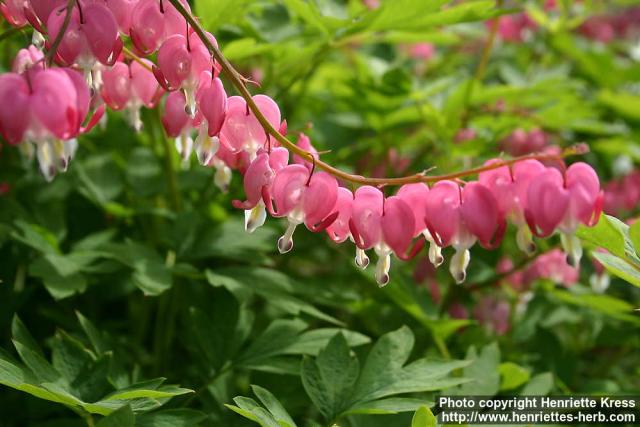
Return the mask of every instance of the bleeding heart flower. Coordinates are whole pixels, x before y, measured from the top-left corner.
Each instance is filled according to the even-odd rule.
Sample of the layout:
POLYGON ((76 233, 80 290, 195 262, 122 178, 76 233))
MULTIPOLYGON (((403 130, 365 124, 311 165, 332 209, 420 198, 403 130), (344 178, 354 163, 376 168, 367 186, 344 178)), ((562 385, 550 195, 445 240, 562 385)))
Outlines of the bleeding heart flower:
POLYGON ((244 189, 247 200, 243 202, 236 200, 233 201, 233 206, 237 208, 245 210, 245 230, 251 233, 264 224, 266 217, 264 194, 268 192, 273 183, 276 174, 288 164, 289 158, 289 154, 287 150, 283 148, 276 148, 269 153, 263 150, 251 163, 244 174, 244 189))
POLYGON ((201 164, 205 165, 209 163, 220 147, 219 134, 225 119, 227 100, 227 96, 220 78, 214 78, 209 71, 205 71, 201 77, 200 81, 196 94, 196 100, 198 111, 193 124, 200 129, 196 141, 196 150, 197 156, 201 164))
POLYGON ((422 246, 419 242, 412 251, 410 249, 415 229, 414 213, 409 205, 402 198, 395 196, 385 199, 381 191, 375 187, 363 186, 356 191, 352 207, 352 215, 350 223, 350 228, 356 247, 356 265, 365 269, 370 262, 364 251, 373 248, 378 256, 375 275, 377 283, 382 287, 389 282, 389 272, 392 252, 402 259, 408 259, 414 256, 422 246))
POLYGON ((28 69, 35 67, 40 69, 44 69, 44 56, 43 52, 34 45, 30 45, 27 49, 21 49, 16 55, 12 64, 12 71, 16 73, 22 74, 28 69))
POLYGON ((405 200, 412 210, 414 214, 414 222, 415 226, 414 233, 414 238, 421 234, 429 243, 429 259, 436 268, 443 263, 444 259, 441 253, 441 247, 439 247, 430 233, 425 222, 426 210, 426 199, 429 192, 428 185, 421 183, 403 185, 398 191, 397 196, 405 200))
POLYGON ((172 92, 167 96, 163 115, 161 119, 167 135, 175 139, 175 145, 183 161, 187 161, 191 154, 193 147, 193 141, 191 136, 191 132, 193 128, 193 124, 192 120, 186 112, 185 107, 186 100, 183 92, 172 92))
POLYGON ((314 232, 323 231, 334 222, 338 215, 334 208, 338 198, 338 183, 334 177, 324 172, 313 173, 302 165, 292 164, 280 169, 277 173, 270 188, 263 187, 263 196, 269 213, 275 217, 287 217, 289 224, 285 233, 278 241, 278 248, 281 253, 288 253, 293 247, 293 233, 298 225, 304 223, 308 229, 314 232))
POLYGON ((41 171, 47 180, 52 180, 57 171, 66 171, 77 146, 76 136, 88 130, 96 124, 104 110, 95 114, 86 127, 81 127, 88 113, 90 100, 89 91, 81 75, 71 69, 43 69, 31 68, 23 74, 11 73, 0 75, 0 99, 4 101, 0 107, 0 132, 11 145, 27 141, 35 144, 41 171))
POLYGON ((593 227, 598 221, 603 205, 603 194, 600 190, 599 181, 597 175, 590 166, 581 161, 570 166, 566 171, 564 177, 556 168, 547 168, 544 173, 531 182, 527 194, 526 218, 531 230, 536 236, 545 237, 551 234, 558 227, 561 232, 561 241, 573 264, 577 266, 582 255, 582 248, 579 240, 575 235, 575 231, 580 223, 593 227))
MULTIPOLYGON (((97 62, 110 66, 114 64, 121 52, 123 45, 118 32, 118 25, 112 13, 105 4, 97 2, 90 2, 82 6, 78 5, 73 9, 69 25, 56 52, 57 61, 69 66, 76 64, 84 71, 88 83, 92 84, 94 78, 92 72, 97 62)), ((51 39, 55 39, 62 28, 67 13, 52 13, 48 20, 48 28, 51 39)))
POLYGON ((343 187, 338 187, 338 194, 336 204, 334 209, 338 214, 334 222, 326 228, 326 232, 333 241, 337 243, 342 243, 351 237, 349 223, 352 213, 352 206, 354 197, 351 191, 343 187))
MULTIPOLYGON (((104 101, 108 106, 116 111, 126 109, 128 121, 136 131, 142 130, 142 122, 140 116, 140 110, 142 106, 149 108, 153 108, 156 104, 157 99, 162 93, 156 80, 152 72, 139 63, 134 61, 130 64, 126 64, 122 62, 118 62, 109 70, 102 72, 103 83, 101 89, 101 95, 104 101)), ((150 68, 152 64, 148 60, 141 59, 150 68)))
MULTIPOLYGON (((148 55, 156 51, 165 40, 169 37, 176 34, 185 34, 186 30, 186 21, 169 1, 165 0, 139 0, 133 9, 131 16, 131 26, 128 32, 135 48, 144 55, 148 55)), ((181 0, 181 4, 190 12, 190 6, 186 0, 181 0)))
POLYGON ((466 278, 466 269, 470 260, 470 249, 478 240, 483 247, 492 248, 502 239, 506 225, 503 214, 499 210, 498 203, 489 189, 477 182, 467 183, 463 189, 456 183, 452 181, 440 181, 430 191, 426 199, 425 222, 432 236, 438 245, 442 247, 452 245, 456 251, 450 262, 450 271, 457 283, 462 283, 466 278))
MULTIPOLYGON (((242 151, 249 153, 250 158, 254 158, 258 151, 268 145, 272 147, 276 146, 272 137, 268 137, 260 123, 248 107, 244 99, 237 96, 231 96, 227 102, 227 111, 225 120, 221 132, 230 149, 235 152, 242 151)), ((253 100, 272 126, 278 129, 281 125, 281 119, 279 107, 272 99, 264 95, 254 95, 253 100)))
POLYGON ((20 27, 24 26, 27 22, 25 14, 25 9, 29 9, 29 2, 26 0, 6 0, 0 4, 0 11, 6 20, 9 24, 15 27, 20 27))
MULTIPOLYGON (((317 151, 313 146, 308 136, 303 133, 299 133, 297 143, 296 145, 307 152, 312 154, 313 158, 317 160, 319 159, 319 155, 317 151)), ((301 157, 294 153, 293 158, 293 163, 298 164, 302 164, 310 170, 314 169, 313 163, 301 157)))
MULTIPOLYGON (((546 168, 538 160, 526 160, 517 163, 511 167, 504 166, 499 168, 479 173, 479 182, 490 190, 496 198, 500 210, 517 228, 516 240, 519 248, 527 254, 532 254, 536 249, 531 232, 527 226, 524 213, 526 208, 528 187, 533 179, 544 172, 546 168)), ((491 165, 502 161, 498 159, 486 161, 485 165, 491 165)))
MULTIPOLYGON (((215 67, 210 53, 196 33, 190 33, 188 37, 180 34, 172 35, 163 42, 158 53, 158 66, 154 67, 153 71, 158 81, 166 91, 172 91, 180 89, 185 93, 187 103, 187 112, 191 117, 195 117, 196 107, 195 93, 201 77, 205 71, 213 71, 215 77, 218 73, 215 67)), ((215 38, 209 34, 209 39, 217 46, 215 38)))
POLYGON ((132 15, 135 8, 139 2, 139 0, 105 0, 106 5, 111 11, 118 24, 119 31, 127 35, 128 35, 132 24, 132 15))

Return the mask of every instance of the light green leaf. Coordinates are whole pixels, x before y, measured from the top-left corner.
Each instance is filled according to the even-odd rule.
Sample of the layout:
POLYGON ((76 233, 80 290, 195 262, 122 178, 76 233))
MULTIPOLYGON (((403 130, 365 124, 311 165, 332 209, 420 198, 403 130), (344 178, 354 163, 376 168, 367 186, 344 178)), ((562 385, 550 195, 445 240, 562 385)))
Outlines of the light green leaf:
POLYGON ((428 402, 423 399, 407 398, 387 398, 373 401, 360 403, 350 408, 347 414, 395 414, 405 412, 413 412, 423 406, 433 406, 433 402, 428 402))
POLYGON ((472 361, 470 365, 465 368, 463 372, 464 377, 474 380, 462 385, 457 390, 453 390, 450 394, 463 395, 476 395, 493 396, 499 391, 500 385, 500 375, 499 371, 500 355, 500 350, 496 342, 484 347, 478 355, 476 348, 471 346, 467 354, 467 360, 472 361))
POLYGON ((526 386, 522 389, 521 395, 526 396, 539 396, 546 395, 552 391, 554 382, 552 373, 548 372, 540 374, 533 377, 526 386))
POLYGON ((631 261, 625 260, 611 254, 607 253, 593 252, 593 256, 605 267, 607 271, 616 276, 619 277, 635 286, 640 287, 640 267, 631 261))
POLYGON ((265 407, 279 423, 283 423, 291 427, 295 427, 296 424, 286 410, 274 395, 266 389, 256 385, 252 385, 251 388, 254 393, 265 407))
POLYGON ((516 388, 527 382, 530 377, 530 372, 521 366, 511 362, 505 362, 500 364, 499 369, 501 380, 500 390, 511 390, 516 388))
POLYGON ((640 252, 640 221, 637 221, 631 225, 629 229, 629 235, 636 252, 640 252))
POLYGON ((415 413, 413 417, 411 427, 436 427, 437 423, 437 419, 431 411, 428 406, 421 406, 415 413))

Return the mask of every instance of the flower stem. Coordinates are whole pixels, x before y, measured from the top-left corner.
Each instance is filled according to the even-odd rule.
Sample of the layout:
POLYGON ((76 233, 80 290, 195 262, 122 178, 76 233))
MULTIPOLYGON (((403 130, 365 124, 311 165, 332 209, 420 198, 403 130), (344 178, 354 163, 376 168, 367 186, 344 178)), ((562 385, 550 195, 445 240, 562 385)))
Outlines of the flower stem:
POLYGON ((52 63, 58 48, 63 39, 66 32, 70 24, 72 16, 72 12, 73 8, 76 3, 76 0, 68 0, 65 12, 66 14, 62 26, 59 31, 51 45, 45 56, 46 63, 49 67, 52 63))

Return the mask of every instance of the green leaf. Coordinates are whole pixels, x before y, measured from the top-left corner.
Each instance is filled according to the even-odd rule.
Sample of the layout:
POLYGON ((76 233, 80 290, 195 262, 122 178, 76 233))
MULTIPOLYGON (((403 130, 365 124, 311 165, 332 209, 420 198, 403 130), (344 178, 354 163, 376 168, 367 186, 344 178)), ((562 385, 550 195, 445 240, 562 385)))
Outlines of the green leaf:
POLYGON ((99 421, 96 425, 96 427, 134 427, 136 423, 135 422, 135 416, 130 406, 129 405, 125 405, 99 421))
POLYGON ((500 375, 499 371, 500 357, 500 350, 496 342, 484 347, 478 355, 476 348, 471 346, 467 354, 467 359, 473 362, 463 370, 463 376, 474 381, 462 385, 456 390, 452 390, 451 394, 462 395, 474 395, 493 396, 499 391, 500 385, 500 375))
POLYGON ((47 382, 53 383, 59 380, 61 376, 45 358, 35 351, 14 340, 13 343, 21 359, 34 375, 38 382, 42 383, 47 382))
POLYGON ((593 252, 593 256, 605 267, 607 271, 616 276, 619 277, 635 286, 640 287, 640 266, 636 265, 634 262, 623 259, 608 253, 593 252))
POLYGON ((628 232, 628 226, 616 218, 606 215, 602 215, 599 220, 596 226, 590 227, 580 226, 576 233, 577 237, 598 247, 604 248, 612 254, 619 257, 625 257, 627 251, 625 241, 625 237, 628 232))
POLYGON ((142 414, 136 416, 136 427, 192 427, 197 425, 206 418, 206 414, 199 411, 188 409, 171 409, 142 414))
POLYGON ((314 404, 323 415, 326 420, 333 420, 348 407, 351 394, 359 373, 359 363, 357 358, 350 353, 350 349, 343 335, 339 333, 332 338, 326 348, 321 351, 315 360, 305 357, 302 364, 302 382, 305 390, 314 404))
POLYGON ((280 424, 285 423, 283 424, 293 427, 297 426, 294 421, 282 405, 276 398, 274 395, 267 390, 257 385, 252 385, 251 388, 254 393, 265 407, 280 424))
POLYGON ((374 415, 389 414, 394 414, 406 412, 413 412, 423 406, 433 406, 432 402, 425 401, 424 399, 406 398, 386 398, 367 402, 359 403, 353 406, 348 410, 347 414, 370 414, 374 415))
POLYGON ((11 233, 13 238, 31 247, 44 254, 53 254, 60 253, 56 237, 49 231, 42 227, 35 224, 30 224, 22 220, 17 220, 13 223, 21 233, 15 232, 11 233))
POLYGON ((437 419, 431 411, 428 406, 421 406, 415 413, 413 417, 411 427, 436 427, 437 423, 437 419))
POLYGON ((625 92, 615 92, 608 90, 603 90, 598 96, 598 101, 613 110, 617 113, 629 119, 640 121, 640 96, 625 92))
POLYGON ((637 221, 631 225, 629 229, 629 232, 630 238, 635 249, 637 253, 640 253, 640 221, 637 221))
POLYGON ((297 15, 310 26, 314 27, 326 36, 329 36, 329 31, 325 26, 321 14, 313 2, 301 0, 283 0, 289 10, 293 11, 297 15))
POLYGON ((540 396, 549 394, 552 391, 554 382, 552 373, 549 372, 535 375, 524 388, 521 392, 521 395, 526 396, 540 396))
POLYGON ((499 369, 501 380, 500 390, 511 390, 516 388, 527 382, 530 377, 530 372, 526 369, 512 362, 505 362, 500 364, 499 369))
POLYGON ((246 7, 250 0, 217 0, 213 6, 210 0, 195 0, 195 13, 202 21, 204 25, 208 30, 212 31, 216 29, 221 25, 225 23, 230 23, 234 21, 239 17, 246 13, 246 7))

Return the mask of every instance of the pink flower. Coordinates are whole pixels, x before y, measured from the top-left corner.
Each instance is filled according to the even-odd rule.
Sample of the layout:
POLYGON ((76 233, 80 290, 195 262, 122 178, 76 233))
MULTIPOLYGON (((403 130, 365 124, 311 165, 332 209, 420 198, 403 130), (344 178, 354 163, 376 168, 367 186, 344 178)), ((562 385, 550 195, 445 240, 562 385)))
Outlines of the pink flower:
POLYGON ((326 228, 326 232, 333 241, 337 243, 342 243, 351 237, 349 222, 351 218, 353 201, 354 197, 351 191, 343 187, 338 187, 338 194, 336 204, 334 209, 338 214, 333 223, 326 228))
MULTIPOLYGON (((319 155, 317 151, 313 146, 308 136, 303 133, 298 134, 297 146, 299 147, 312 155, 316 160, 319 159, 319 155)), ((310 170, 314 169, 313 168, 313 163, 303 158, 296 154, 293 154, 293 163, 298 164, 302 164, 310 170)))
POLYGON ((274 149, 269 153, 265 151, 260 152, 255 159, 251 162, 244 175, 244 189, 247 200, 243 202, 234 199, 233 203, 234 207, 245 210, 245 230, 250 233, 259 227, 263 225, 266 219, 265 202, 270 203, 268 195, 276 174, 288 164, 289 158, 289 154, 287 150, 279 147, 274 149))
POLYGON ((40 69, 44 69, 44 56, 43 52, 34 45, 30 45, 27 49, 21 49, 16 55, 12 64, 12 71, 16 73, 22 74, 28 69, 35 67, 40 69))
MULTIPOLYGON (((538 160, 526 160, 517 163, 510 168, 506 166, 483 172, 479 174, 479 182, 490 190, 496 198, 500 210, 517 228, 516 238, 518 247, 527 254, 532 254, 535 250, 531 232, 527 226, 525 219, 525 214, 527 199, 527 192, 531 181, 547 170, 538 160)), ((486 161, 485 165, 490 165, 501 160, 498 159, 486 161)))
MULTIPOLYGON (((275 143, 272 137, 266 134, 264 129, 255 116, 250 110, 243 98, 236 96, 231 96, 227 102, 227 110, 224 123, 221 132, 224 136, 223 141, 226 141, 233 152, 246 151, 252 159, 261 148, 268 148, 268 145, 275 146, 275 143)), ((274 128, 278 129, 281 124, 281 119, 280 110, 277 104, 272 99, 265 95, 255 95, 253 99, 257 106, 274 128)))
POLYGON ((565 250, 570 256, 574 264, 578 266, 582 253, 581 243, 574 233, 580 223, 590 227, 597 223, 602 209, 603 197, 600 187, 598 178, 594 170, 585 163, 579 162, 570 166, 563 176, 556 168, 547 168, 545 172, 532 181, 527 192, 527 205, 525 211, 525 216, 531 230, 536 236, 543 237, 550 235, 556 228, 560 228, 562 244, 565 250))
POLYGON ((9 24, 15 27, 19 27, 24 26, 27 22, 25 15, 25 9, 29 9, 29 4, 27 0, 6 0, 0 4, 0 11, 9 24))
MULTIPOLYGON (((165 0, 139 0, 133 9, 131 16, 131 25, 129 32, 132 42, 137 50, 144 55, 148 55, 156 51, 167 38, 176 34, 185 34, 186 28, 186 21, 169 1, 165 0)), ((190 11, 190 6, 186 0, 180 0, 185 8, 190 11)))
POLYGON ((171 92, 167 98, 161 120, 168 136, 175 138, 175 145, 183 161, 189 160, 193 146, 193 141, 191 137, 191 131, 193 128, 193 122, 190 116, 186 113, 185 108, 186 100, 185 95, 181 92, 171 92))
POLYGON ((407 46, 408 53, 411 58, 418 60, 422 60, 427 61, 431 59, 435 54, 435 46, 430 43, 415 43, 407 46))
POLYGON ((302 165, 293 164, 285 167, 278 171, 271 187, 264 190, 267 209, 273 217, 286 217, 289 224, 285 233, 278 241, 278 250, 283 254, 289 252, 293 247, 293 235, 297 226, 303 223, 310 230, 314 232, 323 231, 336 220, 339 214, 334 209, 338 200, 338 181, 331 175, 325 172, 319 172, 313 173, 302 165))
MULTIPOLYGON (((104 71, 102 75, 103 80, 103 84, 101 88, 101 95, 106 104, 115 111, 126 109, 127 113, 127 119, 134 129, 138 131, 142 130, 142 122, 140 116, 140 111, 141 107, 154 108, 157 102, 158 96, 162 93, 153 73, 135 61, 129 64, 118 62, 109 70, 104 71)), ((151 68, 151 62, 143 59, 141 60, 151 68)))
POLYGON ((85 128, 82 125, 89 111, 89 91, 82 77, 76 72, 70 69, 51 69, 41 70, 33 68, 24 74, 10 73, 0 75, 0 132, 10 144, 17 144, 26 141, 34 143, 41 170, 45 178, 50 181, 58 171, 65 171, 77 147, 76 136, 94 126, 101 116, 103 109, 96 113, 85 128))
POLYGON ((458 131, 454 137, 454 143, 459 144, 469 141, 474 140, 477 136, 477 135, 476 131, 472 128, 463 128, 458 131))
MULTIPOLYGON (((123 44, 119 36, 117 23, 112 13, 105 4, 98 2, 90 2, 79 7, 77 6, 73 9, 70 23, 56 52, 56 57, 59 62, 69 66, 76 64, 84 71, 87 81, 91 82, 91 73, 97 62, 110 66, 114 64, 121 52, 123 44)), ((67 13, 52 13, 48 19, 48 28, 51 39, 55 39, 62 27, 67 13)))
POLYGON ((220 147, 219 135, 225 119, 227 104, 227 95, 220 79, 212 76, 211 72, 205 70, 201 76, 198 88, 196 94, 197 114, 193 124, 199 128, 198 136, 196 140, 196 152, 198 159, 202 165, 208 164, 220 147))
MULTIPOLYGON (((195 93, 201 77, 205 71, 214 71, 214 78, 218 73, 215 69, 213 61, 208 50, 196 33, 192 33, 187 37, 180 34, 172 35, 163 42, 158 52, 158 66, 152 69, 158 81, 165 90, 170 91, 181 89, 185 94, 187 104, 187 112, 191 117, 195 117, 196 105, 195 93)), ((214 36, 207 34, 210 40, 217 45, 214 36)))
POLYGON ((66 5, 66 0, 29 0, 27 4, 31 7, 23 8, 23 10, 25 17, 34 28, 40 33, 46 33, 45 26, 47 23, 54 10, 63 12, 66 5))
POLYGON ((429 243, 429 259, 436 268, 443 263, 444 259, 441 253, 441 248, 435 241, 428 229, 425 221, 426 213, 426 201, 429 191, 428 185, 421 183, 403 185, 398 191, 397 196, 404 200, 410 207, 414 215, 414 238, 422 234, 429 243))
POLYGON ((491 296, 487 296, 482 298, 476 306, 475 306, 473 311, 475 319, 481 324, 494 331, 498 335, 504 335, 510 330, 510 318, 511 308, 508 302, 491 296))
POLYGON ((111 11, 119 26, 119 31, 129 36, 129 31, 132 24, 132 15, 135 8, 139 1, 140 0, 105 0, 106 5, 111 11))
POLYGON ((537 257, 535 261, 524 271, 524 280, 529 283, 538 279, 547 279, 565 286, 569 286, 576 283, 579 278, 579 269, 567 263, 567 255, 559 249, 554 249, 537 257))
POLYGON ((539 152, 548 144, 548 136, 541 129, 534 129, 528 132, 522 129, 516 129, 514 132, 501 142, 502 149, 512 156, 519 156, 539 152))
POLYGON ((477 182, 467 183, 463 189, 456 183, 452 181, 439 181, 430 191, 426 199, 425 223, 435 241, 440 247, 453 246, 456 251, 451 260, 449 269, 456 282, 461 283, 466 279, 466 269, 470 260, 470 249, 478 240, 483 247, 491 248, 502 239, 505 227, 504 215, 499 210, 498 203, 489 189, 477 182))
POLYGON ((414 256, 422 246, 419 244, 410 249, 415 229, 414 215, 410 207, 401 197, 395 196, 385 199, 381 191, 371 186, 363 186, 356 191, 352 207, 352 215, 350 225, 351 233, 357 247, 356 252, 356 264, 363 269, 368 265, 368 258, 364 251, 373 248, 378 256, 375 277, 380 286, 386 285, 389 280, 389 272, 392 252, 402 259, 408 259, 414 256))

